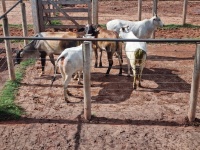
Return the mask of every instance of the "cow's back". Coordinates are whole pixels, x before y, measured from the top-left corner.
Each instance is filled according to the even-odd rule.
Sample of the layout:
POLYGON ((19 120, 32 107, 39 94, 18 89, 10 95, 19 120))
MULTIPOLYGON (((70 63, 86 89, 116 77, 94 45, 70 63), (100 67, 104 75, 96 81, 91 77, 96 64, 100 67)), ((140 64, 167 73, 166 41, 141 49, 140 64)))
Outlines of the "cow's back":
MULTIPOLYGON (((58 55, 61 54, 62 51, 66 48, 77 46, 78 42, 73 40, 40 40, 37 45, 38 46, 36 46, 38 50, 43 51, 44 51, 48 54, 54 54, 58 55)), ((77 38, 78 36, 78 34, 73 32, 42 32, 38 35, 41 37, 58 38, 77 38)))

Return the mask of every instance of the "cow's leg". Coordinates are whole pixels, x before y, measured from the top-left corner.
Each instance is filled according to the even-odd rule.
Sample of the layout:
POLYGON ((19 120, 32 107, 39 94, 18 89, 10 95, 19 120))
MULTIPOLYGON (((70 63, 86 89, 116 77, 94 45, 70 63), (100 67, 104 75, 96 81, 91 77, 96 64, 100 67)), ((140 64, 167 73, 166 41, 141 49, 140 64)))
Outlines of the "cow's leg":
POLYGON ((138 77, 139 83, 139 87, 142 87, 141 83, 142 73, 145 66, 146 54, 145 54, 142 59, 141 62, 139 69, 139 79, 138 77))
POLYGON ((126 76, 130 77, 130 59, 127 57, 128 70, 128 75, 126 76))
POLYGON ((100 58, 99 63, 99 67, 102 67, 102 49, 100 49, 100 58))
POLYGON ((47 56, 46 52, 40 52, 41 54, 41 59, 42 71, 41 75, 45 74, 44 73, 46 61, 46 54, 47 56))
POLYGON ((64 89, 64 97, 66 102, 69 103, 70 102, 69 99, 69 95, 68 97, 69 92, 67 88, 72 76, 73 75, 65 75, 64 89))
POLYGON ((135 63, 132 67, 133 75, 133 89, 136 89, 137 88, 136 79, 137 75, 136 77, 136 65, 135 63))
POLYGON ((118 52, 114 54, 117 54, 120 67, 119 70, 119 74, 121 77, 122 73, 122 64, 123 64, 122 51, 120 50, 118 51, 116 51, 118 52))
POLYGON ((59 70, 60 70, 63 81, 65 82, 66 78, 64 70, 63 62, 64 58, 63 60, 62 57, 59 63, 59 70))
POLYGON ((97 68, 98 66, 98 48, 94 48, 95 60, 95 66, 93 67, 97 68))
POLYGON ((78 84, 81 85, 81 77, 82 71, 79 71, 77 72, 78 76, 78 84))
POLYGON ((106 73, 106 76, 108 76, 113 64, 113 58, 112 60, 113 55, 112 57, 113 53, 111 52, 107 52, 107 56, 109 64, 109 66, 106 73))

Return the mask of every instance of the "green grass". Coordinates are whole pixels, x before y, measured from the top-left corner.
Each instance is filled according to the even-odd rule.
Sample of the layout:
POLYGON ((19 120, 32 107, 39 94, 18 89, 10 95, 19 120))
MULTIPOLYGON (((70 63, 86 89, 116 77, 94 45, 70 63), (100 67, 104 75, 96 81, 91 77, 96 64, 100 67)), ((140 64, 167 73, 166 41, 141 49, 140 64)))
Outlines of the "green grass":
POLYGON ((200 26, 196 25, 189 24, 179 25, 173 24, 169 24, 167 25, 163 25, 165 26, 161 29, 172 29, 185 28, 200 28, 200 26))
POLYGON ((62 25, 62 22, 58 20, 52 20, 51 23, 51 25, 62 25))
MULTIPOLYGON (((9 24, 9 28, 10 28, 18 30, 22 30, 22 25, 20 24, 9 24)), ((11 40, 11 43, 23 42, 25 40, 11 40)), ((27 29, 29 30, 33 29, 33 25, 27 25, 27 29)), ((4 41, 3 39, 0 39, 0 43, 4 41)), ((0 28, 2 28, 2 24, 0 24, 0 28)))
MULTIPOLYGON (((22 29, 22 24, 9 24, 10 29, 11 28, 18 29, 22 29)), ((33 25, 29 24, 28 26, 27 24, 27 29, 33 29, 33 25)), ((2 23, 1 25, 0 23, 0 27, 3 27, 2 23)))
POLYGON ((14 101, 20 85, 21 80, 22 80, 25 73, 26 68, 31 65, 35 63, 35 61, 30 59, 30 60, 25 61, 20 64, 19 68, 17 68, 15 72, 16 78, 16 80, 14 81, 7 81, 4 86, 4 87, 0 93, 0 121, 8 120, 19 119, 20 117, 24 112, 24 111, 20 106, 16 105, 14 101))
MULTIPOLYGON (((172 29, 185 28, 200 28, 200 26, 196 25, 188 24, 181 25, 173 24, 166 24, 168 25, 164 25, 161 29, 165 29, 168 30, 172 29)), ((106 28, 106 24, 101 24, 100 23, 101 27, 106 28)))

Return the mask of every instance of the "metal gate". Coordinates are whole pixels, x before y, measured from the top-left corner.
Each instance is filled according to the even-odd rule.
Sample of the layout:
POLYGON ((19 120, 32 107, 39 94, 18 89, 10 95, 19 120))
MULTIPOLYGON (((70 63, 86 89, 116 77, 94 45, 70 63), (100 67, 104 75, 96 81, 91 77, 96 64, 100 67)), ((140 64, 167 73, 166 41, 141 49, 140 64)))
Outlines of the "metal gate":
POLYGON ((34 24, 35 26, 37 25, 39 27, 35 27, 37 33, 38 32, 44 31, 49 28, 64 29, 64 30, 69 29, 78 29, 82 27, 86 24, 91 24, 92 20, 91 5, 91 0, 38 0, 36 1, 32 0, 31 3, 32 3, 32 7, 34 24))

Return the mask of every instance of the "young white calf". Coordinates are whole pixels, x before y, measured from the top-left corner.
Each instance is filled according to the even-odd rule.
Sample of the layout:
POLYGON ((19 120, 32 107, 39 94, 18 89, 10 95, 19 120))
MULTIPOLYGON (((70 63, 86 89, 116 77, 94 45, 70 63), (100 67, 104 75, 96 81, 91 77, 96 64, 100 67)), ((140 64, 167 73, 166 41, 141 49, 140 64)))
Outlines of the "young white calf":
MULTIPOLYGON (((136 89, 137 87, 136 80, 138 77, 139 83, 140 88, 141 86, 141 80, 142 72, 144 68, 147 54, 147 51, 146 42, 125 42, 125 50, 127 58, 128 64, 128 76, 130 76, 130 64, 133 72, 133 88, 136 89), (140 72, 136 73, 136 67, 137 63, 139 66, 139 71, 140 72)), ((121 38, 126 39, 138 39, 129 29, 128 31, 128 27, 122 27, 120 30, 119 35, 121 38)))
MULTIPOLYGON (((68 93, 69 93, 67 89, 69 83, 74 73, 78 73, 79 76, 78 83, 80 83, 80 75, 83 69, 83 57, 82 48, 82 44, 76 47, 73 47, 65 49, 60 55, 57 59, 56 62, 56 68, 58 63, 58 65, 64 82, 64 93, 65 101, 68 102, 69 102, 68 93)), ((54 77, 52 81, 52 85, 55 80, 56 74, 57 73, 55 71, 54 77)), ((90 47, 91 56, 90 61, 92 58, 92 47, 90 47)), ((56 71, 56 69, 54 70, 56 71)))

